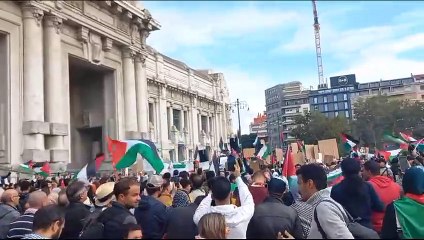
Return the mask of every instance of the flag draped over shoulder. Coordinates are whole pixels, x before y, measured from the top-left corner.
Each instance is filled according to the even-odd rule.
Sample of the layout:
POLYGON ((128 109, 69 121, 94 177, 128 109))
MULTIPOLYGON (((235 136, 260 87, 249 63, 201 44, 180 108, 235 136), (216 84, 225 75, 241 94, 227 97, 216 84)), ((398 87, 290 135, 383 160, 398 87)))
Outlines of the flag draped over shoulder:
POLYGON ((112 156, 112 161, 114 165, 117 170, 123 169, 129 167, 133 165, 137 159, 137 155, 140 154, 152 167, 159 174, 164 168, 163 160, 159 157, 157 149, 153 142, 144 139, 140 140, 125 140, 121 141, 108 138, 108 148, 112 156))
POLYGON ((347 134, 343 133, 341 133, 341 140, 344 145, 345 149, 349 152, 353 150, 359 143, 359 140, 354 139, 353 137, 347 134))
POLYGON ((399 223, 402 229, 403 237, 404 239, 423 238, 424 236, 424 227, 422 224, 422 214, 424 211, 424 203, 420 202, 414 200, 409 197, 404 197, 394 202, 395 211, 398 218, 399 223))

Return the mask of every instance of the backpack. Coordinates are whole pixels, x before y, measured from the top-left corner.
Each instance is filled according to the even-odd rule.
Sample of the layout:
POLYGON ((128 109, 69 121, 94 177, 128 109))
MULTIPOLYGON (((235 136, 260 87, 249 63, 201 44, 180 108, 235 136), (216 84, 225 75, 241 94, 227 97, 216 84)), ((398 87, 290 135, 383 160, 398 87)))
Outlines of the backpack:
MULTIPOLYGON (((343 220, 347 223, 346 224, 348 229, 351 233, 355 239, 380 239, 380 238, 377 232, 372 229, 366 227, 362 225, 357 222, 358 219, 353 219, 353 218, 346 209, 343 208, 344 212, 346 212, 347 217, 348 218, 343 220)), ((317 224, 318 229, 324 239, 327 239, 327 236, 319 222, 317 216, 317 211, 315 206, 314 215, 314 219, 317 224)), ((339 206, 332 201, 328 200, 324 200, 319 203, 323 202, 327 202, 332 204, 336 206, 343 215, 343 211, 339 208, 339 206)))
POLYGON ((90 239, 103 238, 104 228, 104 226, 103 222, 99 221, 99 219, 100 215, 104 215, 102 214, 103 212, 101 210, 100 212, 96 212, 92 213, 89 217, 84 220, 85 223, 83 225, 82 231, 80 232, 79 239, 90 239))

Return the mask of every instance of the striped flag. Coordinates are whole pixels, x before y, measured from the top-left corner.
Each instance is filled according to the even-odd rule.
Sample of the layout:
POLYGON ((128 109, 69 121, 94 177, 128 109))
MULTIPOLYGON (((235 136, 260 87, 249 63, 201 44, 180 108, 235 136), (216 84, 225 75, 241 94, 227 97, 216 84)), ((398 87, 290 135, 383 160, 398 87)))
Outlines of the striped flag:
POLYGON ((100 169, 102 163, 105 159, 105 158, 104 154, 98 154, 95 159, 94 161, 91 161, 84 166, 77 175, 77 179, 83 180, 87 180, 91 177, 95 176, 97 171, 100 169))
POLYGON ((404 141, 409 142, 416 142, 417 140, 411 136, 405 133, 400 132, 399 134, 404 141))
POLYGON ((359 144, 359 140, 354 139, 353 137, 347 134, 343 133, 341 133, 341 140, 343 143, 345 147, 346 151, 348 151, 349 152, 353 150, 355 146, 359 144))
POLYGON ((108 137, 108 149, 112 156, 112 161, 117 170, 124 169, 133 165, 136 161, 138 154, 140 154, 155 171, 159 174, 164 168, 163 160, 159 157, 157 149, 153 142, 144 139, 138 140, 124 140, 122 141, 118 140, 114 140, 108 137))

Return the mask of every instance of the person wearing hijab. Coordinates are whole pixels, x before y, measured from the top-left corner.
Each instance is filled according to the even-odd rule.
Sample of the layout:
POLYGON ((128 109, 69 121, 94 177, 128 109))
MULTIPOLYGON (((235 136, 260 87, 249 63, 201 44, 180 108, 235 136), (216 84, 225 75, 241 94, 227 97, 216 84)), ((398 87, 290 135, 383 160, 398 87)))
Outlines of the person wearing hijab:
POLYGON ((381 236, 382 239, 417 239, 424 238, 424 220, 423 216, 424 210, 424 166, 415 166, 406 170, 403 178, 402 185, 405 195, 405 196, 400 199, 395 201, 387 206, 386 214, 383 220, 383 224, 381 236))

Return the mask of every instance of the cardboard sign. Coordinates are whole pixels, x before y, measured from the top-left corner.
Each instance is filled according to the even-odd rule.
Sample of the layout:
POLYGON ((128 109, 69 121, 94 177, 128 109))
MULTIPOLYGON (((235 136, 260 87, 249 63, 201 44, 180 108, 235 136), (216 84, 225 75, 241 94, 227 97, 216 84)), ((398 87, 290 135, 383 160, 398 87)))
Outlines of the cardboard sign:
POLYGON ((305 145, 305 151, 306 159, 310 159, 309 160, 315 159, 314 149, 314 145, 305 145))
POLYGON ((321 153, 325 156, 325 155, 329 155, 333 156, 338 159, 339 159, 339 154, 337 142, 335 138, 331 139, 322 140, 318 141, 319 151, 321 153))
POLYGON ((243 149, 243 155, 245 158, 249 158, 254 157, 255 152, 255 148, 247 148, 243 149))
POLYGON ((282 161, 284 157, 283 149, 279 148, 276 148, 275 151, 276 151, 276 155, 277 161, 282 161))
POLYGON ((301 164, 301 165, 305 164, 305 160, 304 155, 302 152, 297 152, 299 153, 293 153, 294 161, 295 159, 295 164, 301 164))
POLYGON ((314 145, 314 158, 315 160, 319 159, 319 149, 318 145, 314 145))

